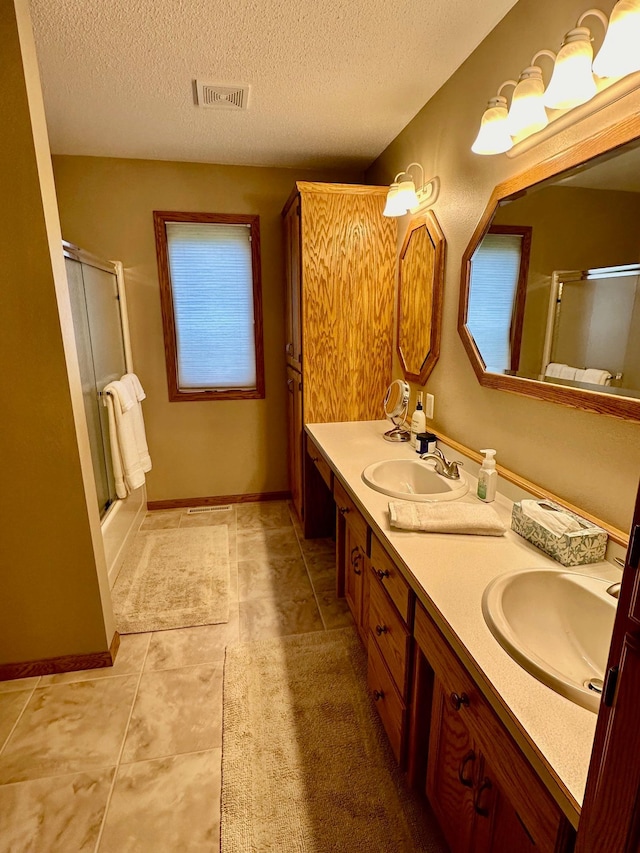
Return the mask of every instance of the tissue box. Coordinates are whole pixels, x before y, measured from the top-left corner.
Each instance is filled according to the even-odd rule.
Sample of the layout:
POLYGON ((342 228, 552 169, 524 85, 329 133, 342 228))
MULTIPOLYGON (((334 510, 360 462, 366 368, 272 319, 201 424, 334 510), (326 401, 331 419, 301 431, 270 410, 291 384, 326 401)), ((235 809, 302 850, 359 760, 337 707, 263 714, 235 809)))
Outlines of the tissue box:
POLYGON ((556 536, 536 521, 524 513, 519 502, 513 504, 511 527, 515 532, 542 550, 564 566, 574 566, 598 562, 604 558, 608 536, 606 531, 555 503, 549 500, 539 501, 542 506, 566 513, 577 520, 581 526, 581 530, 556 536))

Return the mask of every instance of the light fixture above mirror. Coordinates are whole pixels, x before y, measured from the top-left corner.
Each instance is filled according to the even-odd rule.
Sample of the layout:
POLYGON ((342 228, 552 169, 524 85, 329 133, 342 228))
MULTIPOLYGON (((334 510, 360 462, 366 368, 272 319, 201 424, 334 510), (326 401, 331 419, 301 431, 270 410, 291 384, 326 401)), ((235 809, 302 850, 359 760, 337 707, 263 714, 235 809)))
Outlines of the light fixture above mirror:
POLYGON ((575 27, 566 33, 557 55, 546 49, 535 54, 530 65, 522 71, 517 84, 512 79, 502 84, 484 111, 478 135, 471 148, 475 154, 490 155, 509 152, 519 143, 538 133, 548 136, 565 123, 553 127, 554 123, 578 107, 584 107, 574 115, 576 120, 599 110, 620 96, 640 86, 640 79, 627 86, 623 92, 613 84, 640 70, 640 0, 618 0, 609 19, 600 9, 589 9, 580 16, 575 27), (604 41, 594 60, 591 30, 582 24, 590 16, 597 17, 606 31, 604 41), (541 54, 554 58, 554 66, 550 81, 545 90, 541 68, 534 62, 541 54), (501 92, 508 83, 514 86, 510 106, 501 92))
POLYGON ((420 163, 414 162, 408 165, 406 169, 398 173, 391 184, 388 192, 383 215, 389 217, 398 217, 410 213, 414 213, 421 209, 431 205, 437 200, 440 186, 439 178, 435 177, 425 182, 424 175, 424 170, 420 163), (414 167, 420 170, 421 181, 416 188, 416 184, 409 171, 414 167))

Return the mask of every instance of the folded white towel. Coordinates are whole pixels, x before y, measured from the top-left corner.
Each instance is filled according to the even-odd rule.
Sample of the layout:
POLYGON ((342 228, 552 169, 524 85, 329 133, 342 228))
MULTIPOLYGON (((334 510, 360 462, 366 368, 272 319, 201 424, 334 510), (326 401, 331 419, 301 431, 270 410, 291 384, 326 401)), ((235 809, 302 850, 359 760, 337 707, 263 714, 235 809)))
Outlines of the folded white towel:
POLYGON ((136 403, 136 398, 129 385, 124 383, 119 379, 108 384, 103 391, 108 387, 111 393, 120 409, 120 413, 124 413, 130 411, 136 403))
POLYGON ((574 381, 585 382, 589 381, 585 378, 585 376, 587 371, 584 369, 576 369, 574 379, 574 381))
POLYGON ((139 379, 135 373, 127 373, 121 377, 121 381, 128 386, 134 398, 139 402, 145 399, 146 395, 139 380, 139 379))
POLYGON ((558 378, 560 377, 562 368, 566 368, 567 364, 555 363, 552 362, 547 365, 545 372, 545 376, 558 378))
POLYGON ((391 524, 395 528, 432 532, 502 536, 506 528, 493 508, 484 504, 476 503, 424 503, 405 501, 388 502, 391 524))
POLYGON ((145 481, 145 474, 141 463, 135 436, 133 412, 129 411, 123 412, 118 401, 118 390, 116 386, 122 384, 116 381, 105 386, 104 390, 108 415, 109 434, 113 472, 115 481, 116 493, 119 498, 124 498, 131 492, 143 485, 145 481))
POLYGON ((535 521, 552 534, 559 537, 567 533, 580 531, 582 527, 578 521, 571 515, 556 509, 543 502, 532 500, 522 500, 520 505, 524 514, 535 521))
POLYGON ((605 370, 595 369, 591 368, 584 371, 585 377, 583 381, 591 384, 610 385, 611 380, 611 376, 609 372, 605 370))
POLYGON ((576 371, 577 369, 568 365, 561 365, 558 377, 567 380, 575 380, 576 371))
POLYGON ((152 464, 148 449, 142 409, 140 401, 147 397, 136 375, 130 373, 122 376, 119 384, 123 385, 133 397, 134 402, 130 413, 132 417, 133 425, 133 432, 139 456, 140 463, 143 471, 147 472, 151 470, 152 464))

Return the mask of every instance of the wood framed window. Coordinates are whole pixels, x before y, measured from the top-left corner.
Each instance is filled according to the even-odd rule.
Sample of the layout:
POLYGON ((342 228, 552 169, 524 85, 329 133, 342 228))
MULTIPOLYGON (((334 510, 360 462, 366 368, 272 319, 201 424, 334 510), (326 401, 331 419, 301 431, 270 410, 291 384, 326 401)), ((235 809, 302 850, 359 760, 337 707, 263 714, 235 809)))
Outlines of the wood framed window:
POLYGON ((256 399, 265 397, 260 252, 259 216, 252 215, 153 211, 154 220, 169 397, 171 402, 231 399, 256 399))

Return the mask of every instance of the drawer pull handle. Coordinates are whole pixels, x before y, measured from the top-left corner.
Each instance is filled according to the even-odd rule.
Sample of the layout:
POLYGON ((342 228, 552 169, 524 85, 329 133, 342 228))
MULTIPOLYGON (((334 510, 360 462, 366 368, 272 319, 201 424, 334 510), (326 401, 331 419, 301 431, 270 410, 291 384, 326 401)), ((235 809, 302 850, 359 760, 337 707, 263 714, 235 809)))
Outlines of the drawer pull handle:
POLYGON ((475 762, 476 756, 474 751, 470 750, 463 758, 458 769, 458 777, 461 784, 466 787, 473 788, 473 782, 472 773, 470 777, 465 776, 465 770, 468 764, 475 762))
POLYGON ((349 507, 345 506, 339 506, 338 508, 339 512, 343 515, 347 514, 349 511, 349 507))
POLYGON ((477 789, 474 796, 474 811, 480 816, 485 817, 489 817, 489 809, 481 806, 480 801, 483 791, 492 789, 492 783, 489 779, 485 777, 477 789))
POLYGON ((468 695, 466 693, 458 694, 455 692, 450 693, 450 700, 455 710, 458 711, 460 710, 462 706, 469 706, 470 702, 468 695))
POLYGON ((376 702, 380 700, 384 699, 384 691, 375 689, 373 692, 373 697, 376 702))
POLYGON ((375 629, 378 636, 380 636, 383 634, 387 633, 388 629, 385 625, 377 625, 375 629))
POLYGON ((310 457, 312 462, 316 463, 319 461, 319 457, 315 456, 312 456, 310 457))
POLYGON ((389 577, 389 571, 387 570, 376 570, 376 572, 378 576, 381 581, 384 580, 385 577, 389 577))

